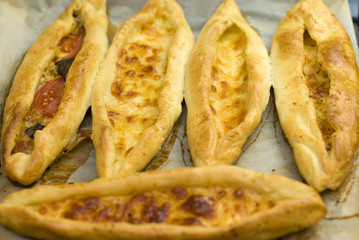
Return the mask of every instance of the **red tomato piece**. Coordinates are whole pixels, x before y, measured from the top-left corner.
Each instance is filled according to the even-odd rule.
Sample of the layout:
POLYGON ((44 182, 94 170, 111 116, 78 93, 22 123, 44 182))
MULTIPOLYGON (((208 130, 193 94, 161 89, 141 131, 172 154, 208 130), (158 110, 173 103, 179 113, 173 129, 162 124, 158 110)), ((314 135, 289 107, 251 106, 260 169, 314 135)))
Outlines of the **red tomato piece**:
POLYGON ((80 50, 82 46, 84 38, 86 34, 86 32, 84 28, 82 26, 75 34, 71 34, 61 39, 59 46, 60 51, 67 53, 69 54, 64 58, 74 58, 80 50))
POLYGON ((61 94, 63 87, 64 89, 65 82, 65 78, 61 77, 50 81, 44 84, 37 90, 35 94, 34 99, 32 106, 33 109, 37 109, 41 111, 43 115, 49 118, 52 118, 57 111, 58 107, 61 102, 61 94))
POLYGON ((31 153, 33 151, 33 147, 34 147, 32 143, 32 141, 19 141, 21 142, 17 142, 13 151, 14 153, 18 152, 31 153))

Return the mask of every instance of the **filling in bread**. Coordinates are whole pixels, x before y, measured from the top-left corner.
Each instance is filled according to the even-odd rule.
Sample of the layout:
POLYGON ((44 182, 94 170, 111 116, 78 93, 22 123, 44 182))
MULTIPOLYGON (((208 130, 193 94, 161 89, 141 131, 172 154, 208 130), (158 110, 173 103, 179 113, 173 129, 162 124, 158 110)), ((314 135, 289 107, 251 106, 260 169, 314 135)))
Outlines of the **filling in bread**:
POLYGON ((309 97, 313 101, 315 106, 318 125, 321 131, 323 139, 325 143, 327 151, 330 151, 332 147, 332 142, 331 137, 334 131, 329 122, 326 115, 327 101, 329 94, 330 84, 330 80, 326 72, 321 68, 321 64, 318 60, 318 48, 316 42, 311 37, 306 30, 303 37, 304 39, 304 52, 305 58, 303 66, 303 74, 306 80, 306 83, 309 90, 309 97))
POLYGON ((212 69, 212 82, 209 93, 209 100, 210 108, 213 114, 217 130, 218 138, 222 138, 227 132, 239 125, 243 122, 247 111, 247 100, 248 77, 246 63, 246 45, 247 43, 245 35, 236 25, 231 25, 223 34, 218 41, 217 46, 217 54, 215 63, 212 69))
POLYGON ((34 210, 43 215, 59 218, 64 218, 73 220, 100 223, 103 222, 125 222, 134 224, 157 223, 162 223, 178 225, 226 226, 239 221, 256 213, 265 211, 274 207, 277 205, 277 201, 270 199, 264 195, 249 189, 213 186, 207 188, 195 187, 175 187, 171 189, 157 190, 130 195, 120 196, 103 196, 71 197, 61 200, 42 204, 37 206, 33 206, 34 210))
MULTIPOLYGON (((160 95, 165 79, 167 68, 167 52, 170 46, 174 33, 174 29, 168 16, 168 13, 158 11, 153 18, 138 24, 128 35, 127 40, 119 50, 116 65, 116 76, 111 85, 111 94, 105 96, 106 108, 109 121, 112 126, 116 152, 116 166, 120 166, 130 152, 135 146, 141 134, 156 122, 159 115, 158 99, 160 95)), ((118 168, 113 171, 117 172, 118 168)))
POLYGON ((35 132, 44 128, 53 118, 56 113, 61 102, 67 74, 75 57, 80 50, 86 33, 78 13, 74 11, 73 16, 73 24, 71 32, 66 36, 62 38, 57 47, 53 58, 44 69, 39 79, 37 89, 35 93, 33 102, 28 113, 24 117, 22 126, 15 140, 16 143, 12 153, 20 152, 31 153, 34 147, 34 140, 35 132))

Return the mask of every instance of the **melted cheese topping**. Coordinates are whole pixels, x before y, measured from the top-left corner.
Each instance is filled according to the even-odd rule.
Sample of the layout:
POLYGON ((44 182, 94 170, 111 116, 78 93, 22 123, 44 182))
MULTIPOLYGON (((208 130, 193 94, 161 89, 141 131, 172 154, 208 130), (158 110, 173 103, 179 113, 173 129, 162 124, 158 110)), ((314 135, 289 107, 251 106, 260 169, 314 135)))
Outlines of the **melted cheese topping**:
POLYGON ((307 86, 309 90, 309 96, 312 100, 315 106, 318 125, 321 131, 327 150, 330 151, 332 147, 332 142, 331 137, 334 131, 329 122, 326 115, 327 101, 329 94, 330 84, 330 80, 326 72, 321 69, 321 65, 318 61, 318 48, 315 41, 312 39, 307 31, 305 31, 304 36, 304 49, 305 61, 303 65, 303 74, 306 80, 307 86))
POLYGON ((217 55, 215 64, 212 69, 212 82, 209 95, 209 100, 210 108, 214 116, 214 120, 217 128, 218 138, 222 137, 230 130, 236 127, 244 120, 247 110, 247 71, 245 57, 246 37, 236 25, 233 25, 225 31, 219 40, 217 46, 217 55))
POLYGON ((116 65, 117 71, 116 76, 111 85, 111 93, 106 96, 106 106, 108 117, 113 129, 113 133, 116 150, 116 162, 115 164, 118 168, 125 160, 128 154, 136 144, 141 134, 156 122, 159 115, 159 112, 157 100, 163 86, 167 68, 167 52, 172 40, 174 30, 166 13, 161 13, 157 12, 154 18, 139 24, 128 36, 127 41, 119 51, 116 65))
MULTIPOLYGON (((30 153, 33 151, 34 147, 33 135, 36 130, 33 130, 34 127, 39 126, 45 127, 53 119, 43 115, 42 112, 37 109, 31 107, 28 113, 24 116, 23 123, 17 136, 15 140, 16 144, 12 152, 12 153, 21 152, 30 153), (31 134, 28 133, 31 132, 31 134)), ((37 86, 37 90, 43 85, 48 82, 62 76, 58 72, 56 64, 56 60, 65 58, 68 53, 62 52, 59 47, 54 49, 54 56, 48 64, 44 68, 38 81, 37 86)), ((69 35, 74 34, 82 25, 80 24, 81 20, 79 15, 74 16, 72 26, 69 35)), ((41 128, 37 130, 41 130, 41 128)))
POLYGON ((81 221, 94 222, 126 222, 135 224, 152 223, 164 223, 178 225, 222 226, 232 224, 256 213, 265 211, 272 208, 277 205, 276 201, 270 199, 264 195, 248 189, 212 186, 207 188, 193 187, 187 188, 177 187, 160 191, 158 190, 133 195, 119 196, 111 196, 93 197, 95 196, 69 198, 59 201, 47 203, 38 206, 34 206, 33 209, 43 215, 59 218, 64 218, 81 221))

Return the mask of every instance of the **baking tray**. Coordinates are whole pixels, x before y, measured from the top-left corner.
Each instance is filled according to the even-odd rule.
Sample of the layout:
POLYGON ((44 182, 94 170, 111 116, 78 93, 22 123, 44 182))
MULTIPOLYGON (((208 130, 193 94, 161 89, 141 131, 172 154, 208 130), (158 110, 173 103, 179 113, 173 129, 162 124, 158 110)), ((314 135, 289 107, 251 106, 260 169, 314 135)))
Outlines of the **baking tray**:
MULTIPOLYGON (((39 35, 66 7, 71 1, 41 0, 34 1, 18 0, 1 0, 0 5, 0 67, 2 71, 0 78, 0 118, 2 119, 4 103, 12 82, 15 73, 26 51, 39 35)), ((275 174, 280 174, 299 181, 303 181, 295 164, 292 150, 282 132, 275 107, 273 90, 260 124, 248 139, 236 164, 241 167, 264 173, 275 174)), ((339 189, 335 191, 326 191, 320 194, 328 207, 327 216, 314 226, 303 231, 282 237, 281 239, 356 239, 359 234, 359 205, 357 201, 359 197, 359 179, 358 160, 356 160, 352 170, 348 177, 339 189)), ((42 178, 28 188, 40 184, 65 184, 90 181, 98 177, 95 168, 95 154, 91 140, 87 139, 82 142, 72 151, 52 164, 46 171, 42 178)), ((291 8, 297 1, 293 0, 236 0, 239 8, 251 26, 258 32, 269 52, 272 39, 280 20, 285 16, 287 10, 291 8)), ((159 153, 147 167, 144 171, 159 171, 165 169, 192 166, 185 128, 186 124, 186 106, 183 102, 183 111, 159 153)), ((221 0, 177 0, 183 9, 187 20, 196 38, 207 20, 219 5, 221 0)), ((145 5, 146 0, 108 0, 108 13, 111 27, 113 31, 145 5)), ((349 7, 348 0, 324 0, 329 7, 342 23, 351 39, 355 53, 358 60, 358 49, 349 7)), ((11 182, 1 171, 0 180, 0 201, 9 193, 22 189, 24 186, 11 182)), ((0 226, 0 239, 29 239, 20 236, 4 227, 0 226)))

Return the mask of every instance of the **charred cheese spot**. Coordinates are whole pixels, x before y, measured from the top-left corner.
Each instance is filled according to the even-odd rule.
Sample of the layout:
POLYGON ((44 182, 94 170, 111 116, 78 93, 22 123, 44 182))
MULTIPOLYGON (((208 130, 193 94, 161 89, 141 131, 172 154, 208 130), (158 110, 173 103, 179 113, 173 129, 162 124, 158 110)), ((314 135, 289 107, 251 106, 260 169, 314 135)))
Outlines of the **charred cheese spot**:
POLYGON ((234 191, 234 196, 237 198, 241 198, 245 195, 243 195, 243 190, 242 189, 238 189, 234 191))
POLYGON ((157 57, 159 56, 153 55, 151 56, 146 58, 146 62, 157 62, 161 60, 157 57))
POLYGON ((136 72, 132 70, 127 71, 125 74, 127 77, 135 77, 136 76, 136 72))
POLYGON ((214 201, 209 200, 202 196, 198 195, 191 195, 181 206, 184 210, 189 212, 197 216, 209 217, 213 217, 215 214, 213 206, 214 202, 214 201))
POLYGON ((305 57, 303 67, 303 74, 306 80, 306 83, 309 90, 309 97, 313 100, 316 111, 317 121, 323 137, 327 150, 330 151, 332 147, 332 142, 331 137, 334 132, 334 130, 331 126, 326 116, 327 102, 329 94, 330 84, 330 80, 326 72, 322 68, 321 70, 321 65, 318 61, 318 48, 316 42, 312 39, 306 30, 303 37, 304 45, 304 53, 305 57))
POLYGON ((172 193, 174 194, 175 198, 179 200, 183 200, 187 195, 187 191, 184 188, 180 187, 176 187, 172 189, 172 193))
POLYGON ((277 205, 277 201, 269 198, 260 193, 247 189, 237 189, 229 187, 224 187, 214 186, 205 188, 197 187, 180 187, 178 186, 171 189, 156 190, 149 192, 145 192, 132 195, 92 197, 94 196, 68 198, 58 201, 47 203, 34 207, 37 212, 43 215, 59 218, 63 218, 80 221, 95 222, 125 222, 134 224, 157 223, 163 223, 177 225, 221 226, 231 224, 252 215, 272 208, 277 205))
POLYGON ((138 57, 136 57, 136 56, 132 58, 127 56, 126 58, 125 56, 125 63, 128 64, 132 64, 139 61, 138 57))
POLYGON ((120 97, 122 96, 123 90, 120 82, 114 82, 112 85, 111 91, 113 95, 120 97))
POLYGON ((217 195, 218 199, 219 199, 225 196, 226 195, 226 191, 222 190, 220 191, 219 191, 217 195))
POLYGON ((108 115, 113 130, 115 143, 117 147, 116 162, 120 163, 124 161, 128 153, 136 144, 141 134, 155 123, 159 115, 159 110, 157 100, 161 92, 167 70, 167 52, 172 40, 174 31, 171 23, 168 19, 165 13, 158 13, 150 20, 139 24, 138 28, 132 30, 127 37, 127 41, 118 52, 118 58, 116 62, 116 75, 111 84, 111 94, 105 98, 107 112, 115 112, 119 115, 108 115))
POLYGON ((133 123, 134 122, 136 118, 132 116, 128 116, 126 119, 128 123, 133 123))
POLYGON ((218 134, 218 138, 223 137, 227 132, 236 127, 243 121, 247 111, 246 107, 247 91, 247 72, 245 58, 246 38, 242 31, 237 26, 233 25, 225 31, 219 40, 217 46, 217 54, 215 64, 212 68, 211 77, 212 81, 209 93, 209 102, 211 111, 214 115, 214 119, 218 134))

